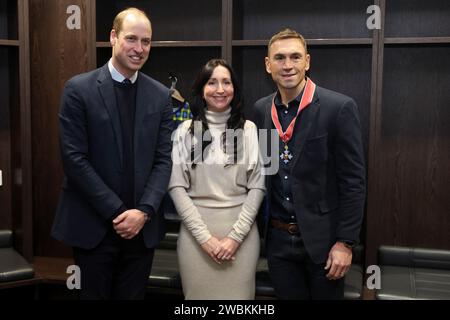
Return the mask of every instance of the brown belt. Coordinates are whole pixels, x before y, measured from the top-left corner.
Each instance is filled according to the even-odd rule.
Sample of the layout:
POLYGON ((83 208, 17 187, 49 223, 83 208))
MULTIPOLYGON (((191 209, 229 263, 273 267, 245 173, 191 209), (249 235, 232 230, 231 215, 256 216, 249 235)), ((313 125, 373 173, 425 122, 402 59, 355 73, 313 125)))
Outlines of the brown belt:
POLYGON ((286 231, 290 234, 294 235, 295 234, 299 234, 299 230, 298 225, 297 223, 284 223, 278 220, 272 219, 271 220, 271 225, 275 228, 286 231))

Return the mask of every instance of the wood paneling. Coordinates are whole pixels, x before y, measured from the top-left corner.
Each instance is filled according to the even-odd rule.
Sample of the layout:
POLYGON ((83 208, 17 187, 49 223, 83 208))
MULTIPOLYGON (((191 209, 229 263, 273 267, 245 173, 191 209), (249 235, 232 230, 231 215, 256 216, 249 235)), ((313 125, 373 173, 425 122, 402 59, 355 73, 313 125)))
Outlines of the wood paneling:
POLYGON ((10 39, 14 40, 18 39, 18 17, 17 4, 17 0, 4 0, 0 2, 0 39, 10 39))
POLYGON ((145 11, 149 16, 152 22, 153 34, 153 40, 157 41, 170 40, 186 41, 195 40, 221 40, 221 13, 222 1, 218 0, 200 0, 190 1, 168 0, 155 0, 151 1, 145 0, 118 0, 114 1, 97 1, 97 41, 109 41, 109 35, 115 15, 122 10, 128 7, 136 7, 145 11))
POLYGON ((30 9, 32 13, 30 17, 31 43, 31 61, 33 150, 33 178, 35 249, 35 255, 70 255, 68 248, 60 244, 50 237, 50 233, 62 181, 63 173, 59 154, 58 129, 58 115, 60 99, 63 87, 66 80, 79 73, 88 71, 90 62, 88 55, 95 40, 88 32, 91 11, 86 9, 90 6, 89 0, 31 0, 30 9), (81 10, 81 30, 69 30, 66 26, 66 21, 69 16, 66 12, 68 5, 78 5, 81 10))
MULTIPOLYGON (((22 148, 22 138, 24 133, 22 129, 21 119, 22 95, 19 81, 19 48, 13 48, 16 50, 10 50, 11 55, 9 60, 10 78, 10 84, 9 92, 11 96, 10 105, 10 115, 11 125, 10 129, 11 135, 11 146, 10 153, 11 161, 9 182, 11 187, 11 220, 12 224, 11 228, 14 233, 14 245, 17 250, 25 255, 24 248, 24 223, 25 223, 23 210, 24 204, 22 204, 24 187, 23 182, 23 167, 22 148)), ((27 256, 28 260, 32 257, 27 256)))
POLYGON ((20 90, 20 107, 17 113, 20 135, 15 135, 16 139, 21 138, 15 144, 20 156, 20 190, 15 197, 14 201, 20 209, 20 225, 14 220, 14 230, 16 234, 16 243, 19 239, 22 242, 21 251, 25 258, 31 261, 33 257, 33 225, 32 180, 32 160, 31 105, 30 70, 29 22, 29 0, 18 1, 17 9, 18 13, 19 55, 19 73, 17 73, 20 90))
POLYGON ((30 121, 29 86, 28 0, 17 1, 13 0, 0 2, 0 85, 1 89, 0 102, 0 167, 3 177, 3 184, 0 188, 0 202, 2 206, 0 213, 0 228, 12 229, 14 236, 13 242, 15 249, 24 255, 28 260, 32 260, 32 214, 31 205, 32 199, 31 190, 32 186, 31 175, 31 145, 30 141, 31 133, 30 121))
POLYGON ((377 207, 378 203, 375 203, 375 197, 368 196, 374 193, 377 187, 377 180, 380 170, 378 158, 380 155, 377 149, 380 143, 380 136, 378 128, 380 127, 381 119, 381 106, 382 96, 383 74, 384 48, 384 22, 385 0, 375 0, 375 4, 379 6, 381 10, 381 24, 379 30, 374 30, 373 35, 372 60, 371 77, 371 102, 369 124, 368 162, 367 163, 368 177, 366 185, 366 198, 365 231, 364 243, 366 256, 365 257, 366 267, 376 263, 378 247, 372 236, 373 232, 367 231, 372 229, 372 217, 378 215, 377 207))
POLYGON ((373 0, 353 0, 317 1, 278 0, 275 5, 273 1, 248 0, 234 0, 234 11, 241 20, 235 20, 234 33, 235 40, 260 39, 268 40, 273 34, 284 28, 289 27, 298 31, 306 38, 367 38, 371 36, 371 32, 365 27, 367 18, 366 10, 369 5, 373 4, 373 0))
POLYGON ((386 1, 386 37, 426 37, 449 36, 450 24, 449 14, 450 10, 450 1, 446 0, 396 0, 392 1, 386 1))
POLYGON ((266 53, 266 47, 235 47, 233 50, 233 66, 238 76, 238 80, 242 87, 243 95, 244 108, 247 118, 251 118, 252 106, 258 99, 269 94, 274 91, 276 87, 268 74, 266 73, 265 68, 264 60, 266 53))
POLYGON ((12 229, 12 174, 13 176, 11 161, 11 109, 14 105, 17 106, 17 102, 13 102, 18 98, 11 94, 11 90, 18 85, 12 77, 13 70, 18 71, 16 59, 14 57, 14 53, 17 53, 17 48, 0 47, 0 86, 1 90, 0 99, 0 170, 2 170, 3 184, 0 188, 0 203, 2 204, 0 214, 0 229, 12 229))
POLYGON ((448 123, 450 116, 450 92, 447 87, 450 82, 450 45, 428 46, 404 46, 385 48, 383 98, 381 114, 380 140, 376 158, 378 172, 371 175, 375 182, 375 187, 369 195, 375 207, 371 216, 368 230, 371 246, 375 248, 383 244, 405 246, 450 249, 450 199, 449 195, 450 169, 450 127, 448 123))

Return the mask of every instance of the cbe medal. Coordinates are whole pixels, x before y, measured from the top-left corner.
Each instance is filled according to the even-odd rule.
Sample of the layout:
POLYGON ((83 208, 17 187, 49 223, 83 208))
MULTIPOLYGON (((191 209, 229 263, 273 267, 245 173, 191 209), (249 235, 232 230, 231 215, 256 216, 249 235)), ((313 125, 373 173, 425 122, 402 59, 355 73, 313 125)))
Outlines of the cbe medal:
POLYGON ((289 149, 287 144, 285 144, 283 149, 285 150, 280 154, 280 159, 287 165, 293 157, 293 156, 289 149))
POLYGON ((300 101, 296 116, 291 122, 285 132, 282 131, 282 127, 280 122, 278 116, 274 101, 275 97, 272 102, 271 114, 272 120, 279 135, 284 145, 283 151, 281 152, 280 157, 281 161, 286 165, 292 160, 293 156, 290 150, 289 151, 288 143, 292 137, 293 133, 294 126, 298 116, 302 110, 308 106, 312 101, 315 92, 316 86, 308 77, 306 83, 306 84, 300 101))

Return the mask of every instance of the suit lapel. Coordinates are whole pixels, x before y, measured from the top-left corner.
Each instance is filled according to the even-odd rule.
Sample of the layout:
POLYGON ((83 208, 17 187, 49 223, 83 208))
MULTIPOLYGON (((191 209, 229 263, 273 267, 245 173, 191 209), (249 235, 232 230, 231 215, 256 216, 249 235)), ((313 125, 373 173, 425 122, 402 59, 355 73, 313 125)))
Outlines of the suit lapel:
POLYGON ((270 96, 270 100, 267 105, 266 109, 264 113, 264 128, 269 129, 275 128, 274 127, 271 116, 271 110, 273 98, 275 97, 276 93, 274 93, 274 94, 270 96))
POLYGON ((309 106, 308 106, 301 112, 300 117, 297 122, 294 129, 294 133, 296 136, 295 145, 293 150, 294 156, 291 166, 291 170, 295 167, 301 155, 305 142, 309 135, 311 129, 313 125, 314 120, 319 107, 319 103, 317 94, 316 90, 315 96, 313 100, 309 106))
POLYGON ((122 137, 121 128, 118 109, 117 108, 117 104, 113 81, 110 75, 107 64, 101 70, 100 75, 98 79, 99 86, 99 90, 104 102, 106 108, 111 120, 116 139, 117 147, 119 151, 120 163, 122 163, 122 137))

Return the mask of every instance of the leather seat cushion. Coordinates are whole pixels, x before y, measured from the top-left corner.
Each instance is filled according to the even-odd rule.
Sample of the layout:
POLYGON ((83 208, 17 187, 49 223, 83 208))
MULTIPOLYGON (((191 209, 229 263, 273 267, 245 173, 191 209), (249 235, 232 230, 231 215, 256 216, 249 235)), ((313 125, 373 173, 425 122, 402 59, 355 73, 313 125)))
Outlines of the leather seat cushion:
POLYGON ((4 282, 22 280, 26 279, 33 278, 34 274, 34 270, 32 266, 18 253, 14 249, 10 248, 0 248, 0 282, 4 282))

